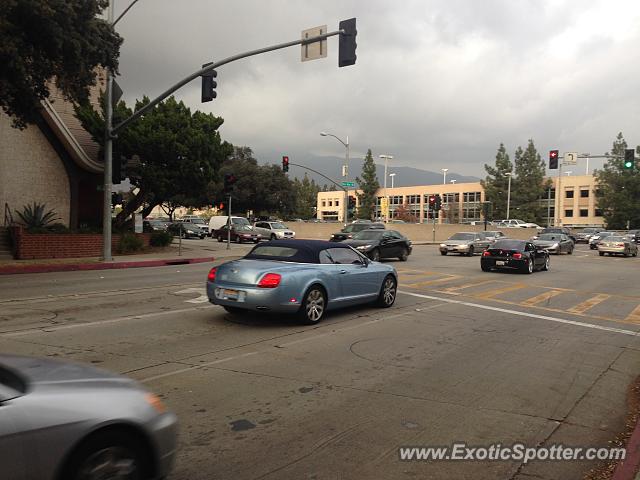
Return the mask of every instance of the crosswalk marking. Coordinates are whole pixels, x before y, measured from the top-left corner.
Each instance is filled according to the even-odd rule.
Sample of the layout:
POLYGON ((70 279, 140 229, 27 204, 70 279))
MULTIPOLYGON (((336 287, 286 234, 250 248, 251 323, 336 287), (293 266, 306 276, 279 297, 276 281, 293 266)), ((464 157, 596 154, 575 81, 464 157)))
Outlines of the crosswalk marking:
POLYGON ((561 290, 550 290, 540 294, 523 301, 519 303, 524 306, 533 306, 537 304, 545 302, 558 295, 564 292, 561 290))
POLYGON ((598 294, 590 298, 579 304, 566 310, 571 313, 582 314, 588 310, 601 303, 611 297, 611 295, 605 294, 598 294))
POLYGON ((419 282, 409 283, 408 284, 400 283, 400 285, 412 287, 416 288, 417 287, 427 286, 429 285, 448 282, 463 278, 459 275, 445 274, 445 277, 436 279, 423 281, 419 282))
POLYGON ((491 283, 495 283, 495 281, 493 280, 484 280, 486 281, 482 281, 464 284, 462 285, 450 287, 442 290, 440 290, 444 293, 450 293, 469 288, 477 287, 478 286, 491 283))
POLYGON ((495 296, 517 290, 521 289, 526 287, 528 285, 521 283, 510 285, 502 288, 491 290, 486 292, 480 293, 473 295, 474 297, 484 299, 489 299, 495 296))
POLYGON ((636 323, 640 323, 640 305, 639 305, 625 318, 625 322, 636 323))

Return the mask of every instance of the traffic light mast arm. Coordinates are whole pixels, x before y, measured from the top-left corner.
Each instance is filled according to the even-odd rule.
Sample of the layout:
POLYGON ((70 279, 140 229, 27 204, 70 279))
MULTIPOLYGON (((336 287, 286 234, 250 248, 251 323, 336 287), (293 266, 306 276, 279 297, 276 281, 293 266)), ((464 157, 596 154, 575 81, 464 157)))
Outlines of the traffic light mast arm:
POLYGON ((219 67, 241 59, 293 46, 309 44, 320 41, 332 36, 343 34, 343 29, 309 38, 279 44, 238 54, 208 65, 193 73, 171 87, 152 101, 135 112, 129 117, 111 129, 109 133, 112 137, 117 134, 117 132, 152 108, 172 94, 180 88, 193 80, 219 67))
POLYGON ((348 194, 348 190, 347 187, 345 187, 339 184, 335 181, 329 177, 311 168, 301 165, 295 163, 289 162, 289 165, 291 165, 308 170, 318 175, 319 175, 332 183, 348 194))

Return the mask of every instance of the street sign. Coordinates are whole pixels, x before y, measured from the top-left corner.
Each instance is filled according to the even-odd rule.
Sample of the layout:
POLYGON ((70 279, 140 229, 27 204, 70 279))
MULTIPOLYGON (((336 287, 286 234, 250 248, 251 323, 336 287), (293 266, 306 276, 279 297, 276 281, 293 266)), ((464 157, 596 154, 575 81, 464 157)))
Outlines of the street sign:
POLYGON ((387 219, 389 215, 388 201, 388 197, 383 197, 380 199, 381 211, 381 217, 387 219))
POLYGON ((355 187, 355 183, 354 182, 344 181, 341 183, 343 187, 355 187))
POLYGON ((578 152, 568 152, 564 153, 563 163, 566 165, 575 165, 577 161, 578 156, 578 152))
MULTIPOLYGON (((325 38, 324 40, 314 42, 301 45, 301 61, 308 61, 327 57, 327 42, 325 38)), ((316 27, 302 31, 302 40, 319 36, 327 33, 327 25, 316 27)))

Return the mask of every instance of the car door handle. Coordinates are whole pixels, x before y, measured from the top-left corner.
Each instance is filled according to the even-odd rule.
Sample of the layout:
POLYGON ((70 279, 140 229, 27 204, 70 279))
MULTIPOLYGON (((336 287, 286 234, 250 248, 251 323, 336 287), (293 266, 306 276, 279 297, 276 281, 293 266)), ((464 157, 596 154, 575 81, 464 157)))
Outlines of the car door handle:
POLYGON ((347 270, 341 270, 340 269, 339 274, 346 274, 347 272, 347 270))

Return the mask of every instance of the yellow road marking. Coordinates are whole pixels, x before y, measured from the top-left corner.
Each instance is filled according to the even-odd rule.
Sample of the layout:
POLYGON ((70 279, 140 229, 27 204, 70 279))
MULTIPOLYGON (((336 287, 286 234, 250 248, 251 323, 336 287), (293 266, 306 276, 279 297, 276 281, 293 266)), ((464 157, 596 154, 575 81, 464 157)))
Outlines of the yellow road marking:
POLYGON ((441 290, 444 293, 448 293, 457 292, 457 291, 478 286, 490 283, 495 283, 495 280, 486 280, 484 281, 478 281, 457 286, 451 287, 441 290))
POLYGON ((605 294, 598 294, 592 297, 577 305, 567 310, 568 312, 573 313, 581 314, 606 300, 611 297, 611 295, 605 294))
POLYGON ((538 295, 530 298, 519 303, 524 306, 533 306, 537 304, 545 302, 558 295, 564 292, 560 290, 549 290, 538 295))
POLYGON ((625 318, 624 322, 636 323, 640 323, 640 305, 639 305, 625 318))
POLYGON ((442 278, 413 283, 406 284, 400 283, 402 285, 412 287, 420 287, 425 286, 452 281, 463 277, 459 275, 444 274, 448 276, 442 278))
POLYGON ((473 295, 472 296, 476 298, 489 299, 495 296, 512 291, 518 290, 526 287, 528 285, 521 283, 513 284, 499 289, 491 290, 490 291, 473 295))

